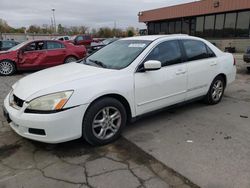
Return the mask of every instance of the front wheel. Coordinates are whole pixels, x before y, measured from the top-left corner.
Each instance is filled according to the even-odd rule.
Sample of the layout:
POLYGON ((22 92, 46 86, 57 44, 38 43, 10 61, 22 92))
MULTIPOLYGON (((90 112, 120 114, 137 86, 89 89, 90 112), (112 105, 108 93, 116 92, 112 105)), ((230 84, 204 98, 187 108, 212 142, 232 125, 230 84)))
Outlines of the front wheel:
POLYGON ((7 76, 9 76, 15 73, 16 72, 16 68, 14 62, 13 62, 9 60, 4 60, 0 62, 0 75, 7 76))
POLYGON ((221 100, 223 96, 225 88, 225 79, 221 76, 217 76, 213 81, 207 94, 204 100, 206 104, 213 105, 218 104, 221 100))
POLYGON ((121 134, 123 128, 126 124, 127 116, 126 111, 123 105, 116 99, 107 97, 99 100, 93 103, 86 112, 85 115, 83 122, 83 126, 82 133, 86 141, 92 145, 102 145, 107 144, 114 141, 114 140, 118 139, 121 134))

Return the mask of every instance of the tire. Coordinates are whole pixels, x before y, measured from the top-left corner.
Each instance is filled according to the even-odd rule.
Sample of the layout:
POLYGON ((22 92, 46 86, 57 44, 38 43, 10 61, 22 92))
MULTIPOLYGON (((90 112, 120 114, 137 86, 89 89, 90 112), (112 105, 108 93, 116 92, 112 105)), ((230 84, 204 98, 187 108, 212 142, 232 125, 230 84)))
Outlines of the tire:
POLYGON ((0 61, 0 75, 7 76, 13 75, 16 71, 16 68, 15 63, 9 60, 2 60, 4 61, 0 61))
POLYGON ((248 72, 250 72, 250 67, 247 67, 248 72))
POLYGON ((224 78, 222 77, 224 76, 217 76, 213 81, 207 94, 204 99, 204 102, 209 105, 214 105, 219 103, 222 99, 224 93, 225 87, 225 83, 226 83, 224 78))
POLYGON ((108 144, 114 141, 120 137, 122 130, 126 124, 127 118, 126 110, 125 109, 123 105, 116 99, 108 97, 99 100, 95 102, 90 106, 86 112, 83 120, 82 129, 82 134, 84 139, 90 144, 95 146, 108 144))
POLYGON ((77 58, 73 57, 74 56, 70 56, 66 58, 64 62, 65 64, 77 61, 77 58))

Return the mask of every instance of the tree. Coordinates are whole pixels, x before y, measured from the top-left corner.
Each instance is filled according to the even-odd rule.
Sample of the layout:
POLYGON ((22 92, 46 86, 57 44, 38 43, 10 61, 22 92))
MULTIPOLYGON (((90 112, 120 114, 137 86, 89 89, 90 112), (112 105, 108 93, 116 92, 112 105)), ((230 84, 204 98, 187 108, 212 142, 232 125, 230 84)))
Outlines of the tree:
POLYGON ((134 27, 128 27, 127 30, 127 36, 130 37, 134 36, 135 35, 135 31, 134 27))
POLYGON ((65 33, 64 28, 61 24, 58 24, 58 30, 57 30, 59 34, 64 34, 65 33))
POLYGON ((32 33, 41 33, 42 29, 41 30, 40 26, 35 25, 31 25, 31 27, 30 25, 27 31, 27 32, 32 33))

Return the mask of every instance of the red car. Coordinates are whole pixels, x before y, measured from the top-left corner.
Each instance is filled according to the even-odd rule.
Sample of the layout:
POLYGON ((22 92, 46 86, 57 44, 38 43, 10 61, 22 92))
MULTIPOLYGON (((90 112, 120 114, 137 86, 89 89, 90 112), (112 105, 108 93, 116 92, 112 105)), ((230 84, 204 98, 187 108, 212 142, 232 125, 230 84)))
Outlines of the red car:
POLYGON ((36 70, 54 66, 75 61, 81 59, 85 57, 87 53, 85 46, 74 46, 73 44, 60 41, 48 40, 37 40, 35 41, 28 41, 20 44, 8 50, 9 51, 0 52, 0 75, 4 75, 6 76, 14 74, 17 70, 36 70))
POLYGON ((94 41, 91 35, 81 34, 73 36, 72 36, 68 42, 70 42, 74 44, 75 45, 83 45, 87 48, 90 47, 91 43, 94 42, 94 41))

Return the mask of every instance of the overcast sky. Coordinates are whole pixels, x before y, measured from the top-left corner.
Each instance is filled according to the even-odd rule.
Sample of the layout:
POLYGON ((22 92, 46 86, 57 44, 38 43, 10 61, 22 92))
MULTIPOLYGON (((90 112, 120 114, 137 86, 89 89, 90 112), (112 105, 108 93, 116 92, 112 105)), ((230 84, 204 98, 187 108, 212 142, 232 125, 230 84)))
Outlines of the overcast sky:
POLYGON ((69 26, 80 25, 85 25, 91 28, 97 28, 105 26, 113 27, 115 22, 118 28, 124 28, 131 26, 142 28, 145 27, 144 24, 139 24, 137 15, 139 11, 157 8, 194 1, 195 0, 0 0, 0 18, 5 20, 13 27, 19 27, 23 26, 27 27, 32 24, 42 25, 43 24, 50 24, 52 13, 51 9, 55 7, 56 23, 69 26))

